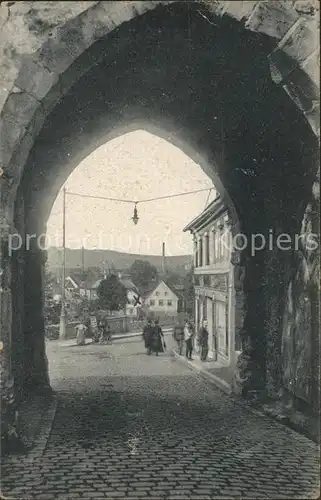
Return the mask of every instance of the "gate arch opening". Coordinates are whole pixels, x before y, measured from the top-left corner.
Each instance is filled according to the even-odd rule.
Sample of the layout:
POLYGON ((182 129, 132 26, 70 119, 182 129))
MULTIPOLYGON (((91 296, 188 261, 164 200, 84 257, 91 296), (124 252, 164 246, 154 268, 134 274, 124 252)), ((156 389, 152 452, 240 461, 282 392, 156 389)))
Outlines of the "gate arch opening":
MULTIPOLYGON (((7 153, 15 182, 2 199, 9 219, 15 213, 14 225, 20 233, 38 233, 43 231, 50 204, 72 169, 87 154, 131 123, 145 123, 162 130, 177 144, 187 144, 205 160, 199 163, 204 169, 211 165, 210 173, 216 187, 228 197, 239 218, 241 231, 248 235, 259 232, 266 234, 271 227, 276 233, 301 234, 307 208, 316 201, 312 194, 313 186, 318 184, 317 159, 318 144, 302 110, 271 78, 269 56, 278 44, 275 38, 247 30, 242 24, 226 17, 205 18, 196 14, 197 4, 191 17, 183 4, 160 7, 120 25, 86 51, 81 50, 87 60, 96 58, 96 64, 83 74, 79 67, 84 67, 81 58, 66 70, 65 66, 58 84, 49 86, 51 90, 38 102, 38 97, 32 100, 36 113, 24 110, 20 117, 28 131, 23 144, 7 153)), ((244 292, 244 319, 243 330, 244 352, 242 372, 249 388, 259 389, 266 388, 277 393, 282 385, 281 344, 286 296, 289 284, 295 281, 291 270, 297 255, 291 250, 284 252, 276 249, 252 256, 248 250, 241 254, 239 284, 244 292)), ((42 259, 36 252, 22 252, 9 267, 14 268, 15 282, 13 292, 17 318, 24 318, 25 324, 18 327, 25 346, 23 371, 27 386, 44 387, 49 385, 44 359, 41 278, 42 259)), ((318 215, 314 205, 312 216, 314 223, 318 215)), ((7 330, 11 329, 11 320, 7 318, 7 330)), ((308 100, 314 100, 312 87, 308 100)), ((311 318, 315 329, 317 317, 311 318)), ((309 279, 315 283, 313 272, 309 279)))

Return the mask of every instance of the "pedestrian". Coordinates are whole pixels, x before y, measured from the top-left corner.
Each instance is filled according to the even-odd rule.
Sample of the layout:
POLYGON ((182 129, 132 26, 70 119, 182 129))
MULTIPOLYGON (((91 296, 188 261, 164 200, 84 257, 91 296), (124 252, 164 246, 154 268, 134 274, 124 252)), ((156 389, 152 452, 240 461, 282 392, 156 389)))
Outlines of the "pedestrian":
POLYGON ((182 355, 183 348, 184 342, 184 326, 178 324, 174 327, 174 331, 173 333, 174 339, 176 342, 179 355, 182 355))
POLYGON ((148 318, 146 325, 144 326, 143 333, 143 338, 146 351, 149 356, 151 353, 151 342, 153 330, 152 321, 149 319, 148 318))
POLYGON ((106 340, 108 343, 108 336, 110 336, 110 328, 108 331, 108 326, 106 321, 104 317, 101 317, 98 323, 99 339, 99 343, 101 344, 105 344, 106 340))
POLYGON ((187 320, 185 324, 184 331, 184 338, 186 346, 186 358, 192 360, 193 344, 193 338, 194 334, 191 323, 187 320))
POLYGON ((112 342, 112 335, 110 326, 107 321, 106 323, 105 330, 105 332, 107 343, 111 344, 112 342))
POLYGON ((151 348, 151 351, 156 353, 157 357, 160 352, 164 352, 165 347, 165 343, 163 340, 163 333, 158 320, 155 320, 154 325, 152 329, 151 348))
POLYGON ((207 322, 208 321, 204 320, 200 329, 199 334, 199 343, 201 350, 201 361, 206 361, 208 353, 208 338, 209 334, 207 326, 207 322))
POLYGON ((87 330, 87 328, 84 323, 86 322, 83 320, 82 319, 78 325, 77 324, 76 330, 77 334, 76 339, 76 343, 81 346, 85 345, 85 334, 87 330))

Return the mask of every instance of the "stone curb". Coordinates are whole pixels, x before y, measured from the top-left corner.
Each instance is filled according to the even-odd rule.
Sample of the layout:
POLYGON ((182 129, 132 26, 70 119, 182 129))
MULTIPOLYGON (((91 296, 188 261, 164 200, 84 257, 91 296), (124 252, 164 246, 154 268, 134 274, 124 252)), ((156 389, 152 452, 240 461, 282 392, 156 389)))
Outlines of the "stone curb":
POLYGON ((201 368, 193 363, 193 361, 188 360, 184 357, 180 355, 174 350, 173 351, 174 356, 181 362, 186 365, 194 371, 199 375, 206 379, 230 396, 232 393, 232 388, 230 384, 218 377, 208 372, 205 368, 201 368))
POLYGON ((32 449, 27 455, 26 462, 30 463, 41 458, 44 452, 46 447, 52 430, 53 424, 55 417, 58 404, 58 400, 54 396, 43 418, 38 436, 36 437, 34 445, 32 449))
POLYGON ((34 439, 31 447, 29 451, 25 454, 15 454, 9 455, 6 459, 9 463, 16 464, 20 464, 23 459, 23 463, 29 464, 34 462, 40 460, 46 448, 51 432, 53 425, 54 420, 56 413, 58 402, 56 398, 57 397, 53 397, 48 406, 48 407, 41 420, 40 428, 38 434, 34 439))

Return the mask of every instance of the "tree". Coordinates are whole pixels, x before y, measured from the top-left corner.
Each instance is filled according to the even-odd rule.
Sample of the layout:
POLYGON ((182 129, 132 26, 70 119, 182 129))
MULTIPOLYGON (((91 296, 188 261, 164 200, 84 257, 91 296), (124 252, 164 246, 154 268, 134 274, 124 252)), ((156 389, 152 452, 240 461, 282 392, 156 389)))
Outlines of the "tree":
POLYGON ((131 266, 129 270, 130 275, 133 282, 142 292, 149 287, 150 283, 157 281, 158 277, 158 273, 156 267, 150 264, 150 262, 142 260, 135 260, 131 266))
POLYGON ((44 279, 44 287, 45 293, 50 293, 52 289, 52 287, 56 281, 50 270, 48 263, 47 262, 45 266, 44 279))
POLYGON ((97 290, 97 294, 99 299, 99 304, 101 308, 111 311, 118 311, 125 308, 127 301, 127 293, 126 289, 115 274, 111 274, 105 279, 101 281, 99 285, 97 290))
POLYGON ((165 276, 165 280, 167 284, 171 287, 175 287, 175 286, 183 284, 183 279, 185 278, 174 270, 167 270, 165 276))

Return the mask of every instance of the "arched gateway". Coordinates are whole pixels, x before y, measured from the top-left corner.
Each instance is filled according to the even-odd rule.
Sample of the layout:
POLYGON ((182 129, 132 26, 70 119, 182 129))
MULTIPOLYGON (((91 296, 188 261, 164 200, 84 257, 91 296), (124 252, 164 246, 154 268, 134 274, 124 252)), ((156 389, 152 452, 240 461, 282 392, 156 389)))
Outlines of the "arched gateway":
POLYGON ((79 161, 101 144, 125 131, 144 128, 171 141, 198 162, 213 180, 235 215, 233 233, 241 231, 250 239, 252 234, 290 235, 292 244, 285 250, 274 245, 252 255, 250 247, 234 256, 237 320, 244 346, 239 365, 244 392, 261 391, 278 398, 285 390, 309 409, 318 408, 319 335, 318 331, 319 249, 295 242, 301 234, 318 233, 319 166, 318 161, 319 114, 318 86, 318 2, 288 1, 254 2, 207 1, 201 2, 36 2, 2 2, 0 8, 2 30, 0 107, 1 221, 1 331, 5 394, 13 375, 16 398, 29 391, 50 389, 44 345, 42 274, 45 256, 29 236, 44 233, 52 204, 60 188, 79 161), (19 250, 11 252, 9 246, 10 234, 18 233, 24 242, 19 250), (307 386, 302 399, 293 381, 299 379, 307 386), (308 347, 299 352, 288 347, 298 342, 308 347))

